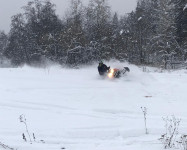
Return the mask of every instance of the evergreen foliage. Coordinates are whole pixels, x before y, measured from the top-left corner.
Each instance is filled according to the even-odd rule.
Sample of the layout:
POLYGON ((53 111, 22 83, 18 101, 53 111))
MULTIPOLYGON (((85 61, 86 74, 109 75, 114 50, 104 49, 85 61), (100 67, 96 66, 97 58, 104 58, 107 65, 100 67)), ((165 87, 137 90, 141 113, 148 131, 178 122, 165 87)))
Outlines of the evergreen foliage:
POLYGON ((123 16, 119 17, 117 13, 110 12, 112 11, 106 0, 90 0, 88 6, 83 6, 81 0, 71 0, 70 7, 65 18, 61 19, 57 16, 55 6, 48 0, 43 1, 39 0, 33 0, 23 7, 24 12, 16 15, 12 17, 11 28, 8 35, 0 31, 0 57, 6 57, 11 60, 12 64, 18 66, 22 64, 41 64, 43 60, 48 59, 63 64, 75 65, 91 63, 95 61, 102 60, 117 59, 122 61, 127 60, 132 63, 162 66, 165 68, 172 67, 177 63, 182 63, 186 61, 187 57, 187 0, 138 0, 136 10, 123 16))

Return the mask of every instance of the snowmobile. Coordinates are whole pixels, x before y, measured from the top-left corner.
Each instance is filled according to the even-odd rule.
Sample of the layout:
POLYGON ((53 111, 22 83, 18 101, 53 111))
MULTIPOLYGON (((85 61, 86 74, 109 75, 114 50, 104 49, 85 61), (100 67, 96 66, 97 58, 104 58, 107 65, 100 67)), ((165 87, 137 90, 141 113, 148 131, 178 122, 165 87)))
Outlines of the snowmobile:
POLYGON ((122 70, 114 68, 115 69, 109 69, 108 73, 107 74, 108 78, 119 78, 124 74, 127 72, 130 72, 130 69, 128 67, 124 67, 122 70))

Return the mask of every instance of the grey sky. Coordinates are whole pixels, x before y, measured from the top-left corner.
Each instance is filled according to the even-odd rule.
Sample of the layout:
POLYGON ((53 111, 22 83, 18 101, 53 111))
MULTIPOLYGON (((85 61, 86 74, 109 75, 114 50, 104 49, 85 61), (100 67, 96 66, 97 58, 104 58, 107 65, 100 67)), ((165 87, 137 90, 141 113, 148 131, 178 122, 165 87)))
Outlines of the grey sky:
MULTIPOLYGON (((0 30, 4 30, 7 33, 9 31, 10 27, 11 16, 12 16, 22 11, 21 7, 27 4, 28 1, 31 1, 29 0, 0 0, 0 30)), ((135 9, 137 0, 108 0, 109 2, 110 7, 111 5, 112 10, 117 12, 121 15, 130 12, 135 9)), ((56 4, 57 14, 61 17, 63 17, 64 13, 67 9, 69 5, 70 0, 52 0, 50 1, 56 4)), ((83 0, 84 3, 87 4, 89 0, 83 0)))

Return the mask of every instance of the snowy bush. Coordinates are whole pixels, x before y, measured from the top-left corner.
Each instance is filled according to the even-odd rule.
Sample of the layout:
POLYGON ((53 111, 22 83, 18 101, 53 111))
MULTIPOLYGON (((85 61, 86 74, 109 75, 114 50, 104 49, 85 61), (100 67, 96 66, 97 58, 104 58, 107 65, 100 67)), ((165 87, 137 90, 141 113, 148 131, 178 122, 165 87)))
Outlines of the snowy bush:
POLYGON ((179 132, 178 133, 179 127, 180 122, 182 121, 174 116, 171 117, 167 117, 162 119, 166 122, 165 123, 166 133, 160 136, 162 137, 159 139, 163 144, 165 149, 166 148, 176 148, 178 145, 178 140, 177 140, 179 132))
MULTIPOLYGON (((45 143, 45 141, 44 140, 36 141, 36 138, 34 133, 32 134, 32 138, 31 140, 31 136, 31 135, 28 129, 28 125, 27 124, 25 115, 21 114, 23 115, 20 115, 19 119, 21 123, 24 123, 27 135, 28 135, 30 143, 32 144, 32 142, 34 141, 34 142, 45 143), (32 139, 33 139, 34 140, 32 141, 32 139)), ((27 139, 25 134, 23 132, 22 137, 25 142, 27 142, 27 139)))
POLYGON ((180 146, 181 149, 183 150, 187 150, 187 135, 181 135, 180 140, 178 142, 180 146))
MULTIPOLYGON (((19 118, 21 123, 24 123, 26 130, 27 133, 29 137, 30 142, 32 143, 31 137, 29 132, 26 120, 25 116, 23 114, 19 116, 21 117, 19 118)), ((27 141, 26 138, 25 134, 23 133, 22 135, 24 140, 27 141)))
POLYGON ((179 127, 181 120, 177 118, 174 116, 170 117, 164 118, 163 119, 165 122, 166 133, 160 136, 162 137, 159 139, 164 145, 165 150, 167 148, 178 148, 182 150, 187 150, 187 135, 180 135, 179 132, 179 127))
POLYGON ((148 134, 147 123, 147 108, 145 107, 141 107, 144 117, 145 129, 145 133, 148 134))
POLYGON ((10 150, 14 150, 14 148, 9 147, 9 146, 4 144, 0 142, 0 147, 2 147, 4 149, 10 150))

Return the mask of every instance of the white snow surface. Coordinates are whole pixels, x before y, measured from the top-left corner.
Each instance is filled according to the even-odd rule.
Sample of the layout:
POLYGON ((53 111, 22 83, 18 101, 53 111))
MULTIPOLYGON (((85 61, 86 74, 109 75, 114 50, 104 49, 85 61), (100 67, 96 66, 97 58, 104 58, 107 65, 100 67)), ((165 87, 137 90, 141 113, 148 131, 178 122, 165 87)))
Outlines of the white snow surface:
POLYGON ((68 150, 164 150, 163 146, 159 140, 160 136, 165 132, 163 117, 173 115, 182 119, 180 127, 180 134, 187 133, 187 95, 186 91, 187 87, 187 70, 171 71, 160 72, 157 68, 148 68, 149 71, 143 72, 141 67, 134 66, 126 63, 108 62, 111 67, 123 68, 123 66, 128 66, 132 71, 119 79, 110 79, 99 77, 97 70, 97 65, 93 65, 89 67, 84 67, 81 69, 69 69, 56 66, 44 69, 32 68, 25 66, 21 68, 0 68, 0 142, 18 150, 59 150, 64 148, 68 150), (29 140, 25 128, 24 124, 19 121, 19 115, 24 114, 27 120, 28 129, 31 135, 34 133, 36 138, 36 142, 25 142, 22 138, 22 132, 26 135, 27 140, 29 140), (147 107, 147 119, 148 135, 145 134, 144 121, 141 107, 147 107), (40 140, 46 141, 42 143, 40 140))

